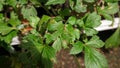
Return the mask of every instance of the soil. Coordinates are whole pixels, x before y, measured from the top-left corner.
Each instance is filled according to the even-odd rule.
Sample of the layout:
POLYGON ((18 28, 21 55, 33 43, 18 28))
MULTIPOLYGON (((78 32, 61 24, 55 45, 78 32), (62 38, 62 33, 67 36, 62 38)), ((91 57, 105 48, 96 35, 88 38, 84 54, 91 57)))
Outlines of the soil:
MULTIPOLYGON (((73 56, 69 54, 69 50, 65 50, 67 49, 63 50, 62 49, 59 53, 58 51, 57 58, 57 62, 54 66, 54 68, 78 68, 78 66, 76 62, 75 61, 74 56, 73 56)), ((120 68, 120 47, 116 48, 110 49, 107 50, 103 49, 101 50, 103 51, 105 56, 108 61, 109 68, 120 68)), ((77 60, 79 61, 80 67, 81 68, 85 68, 84 60, 84 56, 85 55, 81 54, 77 56, 77 60)))

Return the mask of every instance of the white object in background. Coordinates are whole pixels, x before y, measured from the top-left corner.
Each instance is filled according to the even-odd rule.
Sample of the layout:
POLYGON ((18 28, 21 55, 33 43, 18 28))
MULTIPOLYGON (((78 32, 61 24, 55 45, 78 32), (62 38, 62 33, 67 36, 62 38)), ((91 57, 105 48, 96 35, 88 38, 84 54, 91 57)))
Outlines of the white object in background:
POLYGON ((112 21, 107 20, 103 20, 101 21, 101 25, 99 27, 95 28, 97 31, 101 31, 113 29, 117 28, 119 24, 119 18, 114 18, 114 21, 113 26, 111 26, 112 22, 112 21))
POLYGON ((20 41, 18 36, 17 36, 12 39, 12 43, 9 45, 16 45, 20 44, 20 41))

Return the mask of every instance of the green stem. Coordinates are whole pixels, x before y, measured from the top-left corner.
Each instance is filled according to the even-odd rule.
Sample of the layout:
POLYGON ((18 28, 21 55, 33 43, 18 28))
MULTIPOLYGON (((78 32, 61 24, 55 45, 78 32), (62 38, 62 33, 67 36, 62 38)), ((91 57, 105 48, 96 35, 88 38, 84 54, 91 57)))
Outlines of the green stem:
POLYGON ((78 68, 82 68, 81 67, 78 60, 76 56, 75 55, 73 56, 76 64, 77 64, 78 68))
POLYGON ((112 15, 112 22, 111 26, 115 25, 114 24, 114 15, 112 15))

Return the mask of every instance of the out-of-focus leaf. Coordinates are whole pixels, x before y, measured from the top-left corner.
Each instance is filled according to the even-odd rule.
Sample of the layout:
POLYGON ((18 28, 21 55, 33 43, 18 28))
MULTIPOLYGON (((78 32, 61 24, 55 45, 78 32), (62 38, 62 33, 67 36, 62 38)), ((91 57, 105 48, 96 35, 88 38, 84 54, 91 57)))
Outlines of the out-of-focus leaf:
POLYGON ((58 22, 52 23, 50 22, 48 25, 48 30, 53 31, 58 30, 62 30, 64 26, 62 22, 62 21, 58 22))
POLYGON ((49 1, 45 4, 48 5, 52 5, 61 4, 65 3, 65 0, 47 0, 49 1))
POLYGON ((70 14, 70 9, 66 8, 64 9, 62 9, 59 13, 60 15, 64 17, 65 16, 69 16, 70 14))
POLYGON ((91 46, 96 48, 100 48, 104 46, 104 42, 101 40, 100 40, 98 36, 93 36, 86 44, 86 45, 91 46))
POLYGON ((101 9, 102 12, 108 14, 114 14, 118 12, 119 11, 119 7, 118 3, 109 3, 109 5, 103 9, 101 9))
POLYGON ((85 26, 88 27, 96 27, 100 25, 101 24, 100 20, 101 22, 101 16, 99 15, 95 12, 94 12, 90 14, 89 14, 85 22, 85 26))
POLYGON ((3 8, 3 6, 0 2, 0 12, 3 8))
POLYGON ((120 28, 119 28, 112 34, 113 35, 109 37, 105 42, 105 47, 108 48, 116 47, 120 45, 120 28))
POLYGON ((2 23, 0 23, 0 32, 2 35, 6 35, 7 34, 13 30, 13 28, 6 25, 2 23))
POLYGON ((56 58, 55 57, 55 49, 52 47, 48 46, 44 46, 42 53, 42 57, 48 59, 56 58))
POLYGON ((107 61, 103 55, 93 48, 92 48, 88 46, 86 46, 85 49, 85 64, 86 68, 108 68, 108 66, 107 61))
POLYGON ((59 38, 57 38, 54 42, 52 46, 56 51, 57 51, 61 50, 62 46, 62 40, 59 38))
POLYGON ((94 29, 90 28, 85 28, 85 32, 87 36, 92 36, 98 33, 99 32, 94 29))
POLYGON ((7 0, 6 3, 11 6, 14 7, 17 5, 17 0, 7 0))
POLYGON ((79 26, 79 27, 83 27, 84 25, 84 24, 83 20, 79 19, 77 19, 76 24, 80 25, 79 26))
POLYGON ((84 0, 84 1, 89 3, 94 2, 96 1, 94 0, 84 0))
POLYGON ((72 25, 74 25, 76 22, 76 17, 72 16, 68 18, 67 22, 72 25))
POLYGON ((120 0, 105 0, 105 2, 109 2, 113 3, 114 2, 118 2, 120 0))
POLYGON ((27 7, 23 6, 21 12, 24 18, 28 19, 29 21, 29 17, 33 16, 37 16, 37 12, 35 8, 33 6, 27 7))
POLYGON ((75 7, 74 8, 75 11, 79 13, 82 12, 86 12, 86 6, 82 4, 82 1, 81 0, 77 0, 76 3, 75 7))
POLYGON ((38 23, 40 19, 40 18, 36 16, 34 17, 30 16, 32 17, 29 17, 30 25, 34 28, 36 28, 38 23))
POLYGON ((70 49, 70 54, 78 54, 83 51, 84 44, 82 42, 78 41, 74 44, 73 45, 73 46, 71 50, 70 49))

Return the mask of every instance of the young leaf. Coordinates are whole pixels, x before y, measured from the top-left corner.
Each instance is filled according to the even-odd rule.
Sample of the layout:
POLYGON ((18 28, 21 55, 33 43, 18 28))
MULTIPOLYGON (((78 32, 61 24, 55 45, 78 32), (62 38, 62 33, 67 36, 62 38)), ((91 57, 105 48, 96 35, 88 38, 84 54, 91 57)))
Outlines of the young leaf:
POLYGON ((101 22, 101 16, 99 15, 95 12, 94 12, 90 14, 89 14, 85 22, 85 26, 88 27, 96 27, 100 25, 101 24, 100 20, 101 22))
POLYGON ((105 42, 105 47, 108 48, 116 47, 120 45, 120 28, 118 28, 113 34, 113 35, 108 38, 105 42))
POLYGON ((86 46, 85 49, 85 64, 86 68, 108 68, 107 60, 106 59, 103 55, 93 48, 92 48, 88 46, 86 46))
POLYGON ((104 46, 104 42, 101 40, 100 40, 98 36, 93 36, 86 44, 86 45, 91 46, 96 48, 100 48, 104 46))
POLYGON ((74 25, 76 22, 76 17, 72 16, 68 18, 67 22, 72 25, 74 25))
POLYGON ((52 5, 61 4, 65 3, 65 0, 48 0, 46 4, 47 5, 52 5))
POLYGON ((78 54, 83 51, 84 44, 80 41, 78 41, 74 44, 73 45, 73 46, 71 50, 70 49, 70 54, 78 54))

